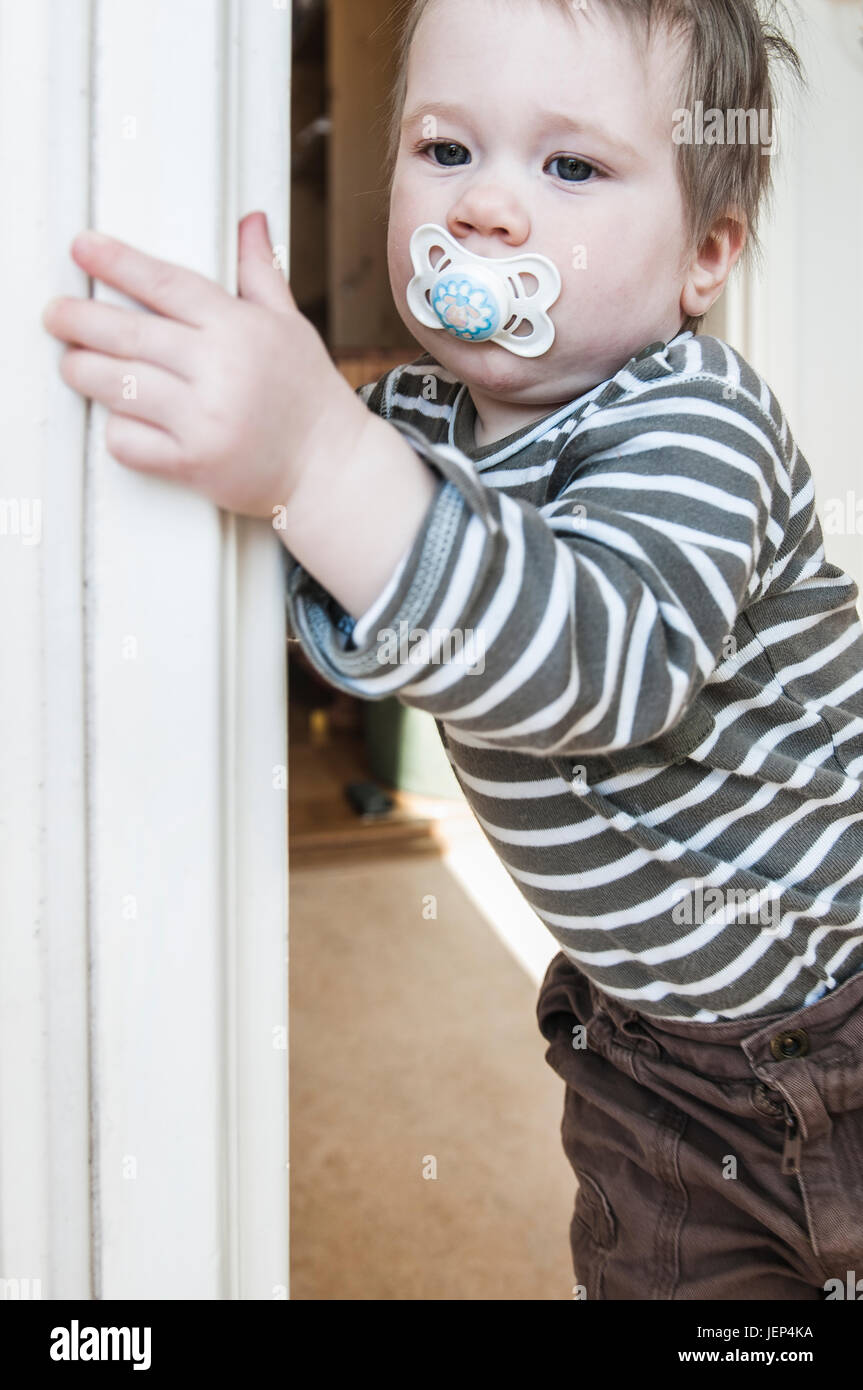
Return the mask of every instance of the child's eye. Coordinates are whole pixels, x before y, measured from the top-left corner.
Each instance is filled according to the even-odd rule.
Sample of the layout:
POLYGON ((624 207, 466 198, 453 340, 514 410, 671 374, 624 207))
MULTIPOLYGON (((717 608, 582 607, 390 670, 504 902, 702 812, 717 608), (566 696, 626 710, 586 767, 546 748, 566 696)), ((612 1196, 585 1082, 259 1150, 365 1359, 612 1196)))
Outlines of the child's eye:
POLYGON ((546 167, 550 168, 556 164, 560 166, 558 177, 567 182, 586 182, 591 173, 600 173, 594 166, 574 156, 555 156, 546 167))
POLYGON ((456 167, 461 164, 470 162, 470 155, 468 150, 458 142, 424 141, 415 146, 417 153, 434 152, 435 161, 443 167, 456 167), (465 156, 464 160, 459 156, 465 156))

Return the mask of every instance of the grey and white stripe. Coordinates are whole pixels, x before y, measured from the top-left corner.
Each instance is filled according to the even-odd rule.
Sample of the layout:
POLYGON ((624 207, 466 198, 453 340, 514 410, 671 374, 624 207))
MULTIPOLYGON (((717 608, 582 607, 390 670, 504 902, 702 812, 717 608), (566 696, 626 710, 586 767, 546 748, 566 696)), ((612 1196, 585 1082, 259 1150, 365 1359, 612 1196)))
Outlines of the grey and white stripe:
POLYGON ((313 577, 286 554, 289 629, 331 684, 370 701, 393 696, 434 716, 457 778, 484 832, 518 887, 568 955, 604 991, 655 1017, 704 1022, 783 1012, 813 1001, 863 967, 863 636, 854 581, 826 559, 810 469, 769 386, 733 348, 716 338, 686 333, 629 361, 620 372, 546 418, 493 445, 476 448, 469 392, 427 354, 361 389, 362 400, 403 434, 439 479, 425 522, 382 594, 357 626, 313 577), (430 634, 418 660, 392 659, 385 633, 430 634), (448 634, 474 634, 484 659, 474 667, 446 656, 448 634), (750 907, 770 900, 776 907, 765 922, 750 907))

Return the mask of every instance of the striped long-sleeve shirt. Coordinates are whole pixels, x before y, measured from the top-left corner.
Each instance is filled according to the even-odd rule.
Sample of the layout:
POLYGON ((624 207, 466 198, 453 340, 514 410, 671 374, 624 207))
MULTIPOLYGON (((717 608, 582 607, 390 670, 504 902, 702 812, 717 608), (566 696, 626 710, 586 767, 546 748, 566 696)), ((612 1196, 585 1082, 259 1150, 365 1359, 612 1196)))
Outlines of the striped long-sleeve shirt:
POLYGON ((427 353, 360 390, 365 403, 402 433, 436 475, 438 486, 419 531, 382 595, 357 624, 291 555, 286 555, 289 634, 331 684, 370 701, 390 696, 433 715, 464 795, 500 860, 566 955, 604 991, 646 1015, 706 1022, 784 1012, 815 1000, 863 967, 863 636, 854 581, 825 558, 810 469, 769 386, 738 353, 718 338, 684 333, 633 358, 615 375, 541 421, 495 443, 477 448, 470 393, 427 353))

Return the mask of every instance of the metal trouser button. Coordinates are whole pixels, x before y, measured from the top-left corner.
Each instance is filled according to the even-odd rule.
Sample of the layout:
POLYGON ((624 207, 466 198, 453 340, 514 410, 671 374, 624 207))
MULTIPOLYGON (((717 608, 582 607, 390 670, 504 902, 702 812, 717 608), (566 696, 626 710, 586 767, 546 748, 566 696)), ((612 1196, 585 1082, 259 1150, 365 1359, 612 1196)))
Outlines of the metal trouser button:
POLYGON ((796 1029, 776 1034, 770 1041, 770 1047, 773 1057, 778 1061, 805 1056, 809 1051, 809 1037, 804 1029, 796 1029))

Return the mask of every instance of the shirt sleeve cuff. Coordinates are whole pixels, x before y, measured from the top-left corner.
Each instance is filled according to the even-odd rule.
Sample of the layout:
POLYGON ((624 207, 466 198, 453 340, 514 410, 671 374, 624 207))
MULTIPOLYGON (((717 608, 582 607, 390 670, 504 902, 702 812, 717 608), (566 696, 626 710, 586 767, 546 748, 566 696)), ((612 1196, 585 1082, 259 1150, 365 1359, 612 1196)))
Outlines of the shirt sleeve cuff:
MULTIPOLYGON (((290 626, 309 660, 332 685, 369 699, 384 698, 418 674, 415 665, 394 671, 392 662, 381 662, 378 632, 414 631, 424 627, 423 619, 438 608, 445 577, 471 517, 478 512, 489 513, 482 486, 468 458, 450 446, 431 443, 414 427, 403 422, 392 422, 442 479, 415 538, 402 557, 386 588, 357 621, 295 560, 288 569, 286 599, 290 626)), ((484 516, 492 530, 498 522, 488 515, 484 516)))
POLYGON ((413 547, 412 542, 403 553, 393 574, 384 589, 367 610, 356 620, 351 633, 351 642, 354 648, 362 647, 366 642, 369 632, 378 615, 383 612, 386 605, 390 600, 403 573, 407 561, 413 547))

